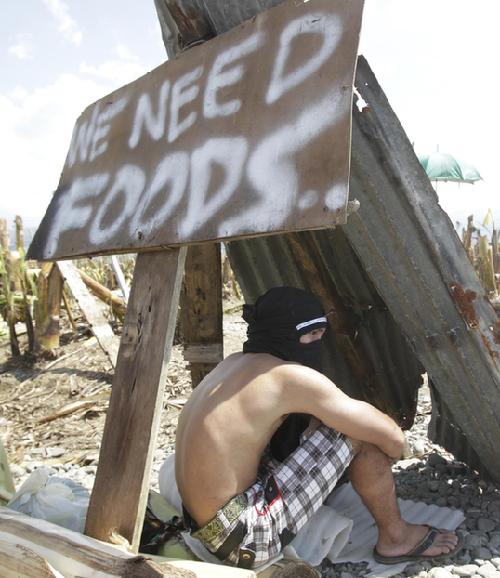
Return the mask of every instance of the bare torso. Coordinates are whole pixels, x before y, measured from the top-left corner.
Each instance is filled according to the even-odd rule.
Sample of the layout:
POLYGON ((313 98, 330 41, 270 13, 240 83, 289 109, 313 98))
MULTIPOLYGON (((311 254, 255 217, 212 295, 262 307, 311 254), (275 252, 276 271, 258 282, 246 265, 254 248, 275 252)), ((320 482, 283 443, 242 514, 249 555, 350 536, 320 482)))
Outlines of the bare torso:
POLYGON ((234 496, 248 488, 255 481, 261 454, 282 420, 284 408, 281 402, 282 368, 286 363, 268 354, 245 354, 239 353, 228 357, 197 386, 185 406, 179 420, 176 443, 176 476, 179 489, 185 507, 200 525, 210 520, 221 506, 234 496))
POLYGON ((311 414, 323 423, 356 440, 370 442, 392 458, 399 458, 404 444, 404 436, 393 420, 369 404, 350 398, 340 390, 325 376, 305 366, 284 361, 265 353, 238 353, 230 356, 218 365, 194 390, 179 419, 176 441, 176 480, 183 503, 191 515, 200 526, 208 522, 229 499, 245 490, 255 481, 261 456, 266 446, 286 414, 297 412, 311 414))

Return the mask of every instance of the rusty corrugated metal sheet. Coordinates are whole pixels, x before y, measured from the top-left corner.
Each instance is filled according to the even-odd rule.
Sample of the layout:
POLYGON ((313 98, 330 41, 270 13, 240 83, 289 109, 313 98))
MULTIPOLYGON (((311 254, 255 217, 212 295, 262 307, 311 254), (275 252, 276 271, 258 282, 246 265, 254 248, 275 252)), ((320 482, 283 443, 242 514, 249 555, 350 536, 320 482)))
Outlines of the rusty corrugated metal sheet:
POLYGON ((226 0, 222 2, 218 0, 154 0, 165 44, 169 57, 173 57, 179 52, 195 44, 206 40, 229 30, 259 13, 280 4, 283 0, 226 0))
MULTIPOLYGON (((383 373, 382 380, 388 384, 380 401, 372 390, 362 394, 379 406, 408 407, 414 393, 415 382, 396 379, 399 374, 409 373, 417 358, 428 373, 437 391, 431 434, 434 440, 473 467, 481 469, 495 479, 500 479, 500 465, 495 448, 499 433, 500 384, 498 366, 498 347, 494 334, 497 318, 447 216, 438 205, 436 195, 420 166, 402 129, 366 62, 360 59, 356 83, 369 107, 361 112, 354 110, 350 197, 360 200, 361 207, 358 213, 350 216, 347 224, 336 231, 342 232, 344 243, 340 251, 346 271, 336 277, 351 287, 352 292, 346 304, 359 310, 364 308, 366 286, 357 281, 353 270, 346 265, 355 255, 361 264, 360 269, 373 283, 372 289, 382 304, 387 307, 411 345, 411 352, 396 356, 402 341, 401 333, 388 331, 379 327, 371 331, 363 352, 364 358, 383 359, 384 352, 393 360, 396 380, 383 373)), ((231 243, 230 250, 234 265, 245 291, 253 298, 253 287, 270 286, 278 280, 266 268, 259 271, 269 251, 282 271, 289 272, 294 266, 289 251, 278 251, 279 244, 272 238, 259 239, 259 249, 249 241, 231 243), (236 249, 241 244, 247 245, 244 251, 236 249)), ((352 393, 360 385, 352 378, 358 368, 343 355, 345 370, 338 379, 344 381, 352 393)), ((327 270, 333 281, 337 265, 332 251, 322 251, 327 270)), ((325 239, 331 232, 308 232, 316 245, 325 246, 325 239)), ((311 262, 318 263, 318 254, 303 242, 305 254, 311 262)), ((300 283, 307 287, 316 276, 312 274, 300 283)), ((282 281, 293 284, 293 273, 284 277, 282 281)), ((335 352, 333 359, 342 364, 335 352)), ((343 303, 347 294, 341 292, 343 303)))
POLYGON ((421 383, 422 367, 412 352, 408 343, 348 243, 342 229, 281 235, 227 243, 227 250, 246 299, 251 303, 262 293, 273 286, 286 285, 301 287, 314 292, 321 297, 326 309, 335 308, 335 317, 329 316, 333 331, 329 331, 325 340, 324 372, 351 396, 369 401, 391 414, 406 428, 412 425, 415 411, 417 390, 421 383))
MULTIPOLYGON (((415 156, 411 145, 366 62, 360 60, 356 84, 369 107, 360 112, 354 107, 351 184, 351 196, 362 201, 359 213, 351 216, 339 235, 323 231, 234 242, 229 245, 229 252, 246 296, 250 300, 270 286, 286 283, 322 291, 327 297, 334 287, 336 301, 343 306, 339 326, 363 312, 359 326, 364 330, 363 337, 330 345, 329 354, 333 364, 329 371, 345 382, 347 390, 370 398, 374 395, 392 407, 412 408, 421 362, 438 393, 441 417, 434 428, 436 439, 456 455, 474 466, 479 462, 494 479, 500 480, 500 459, 496 450, 496 439, 500 437, 500 380, 498 364, 499 340, 494 331, 499 324, 448 218, 438 205, 436 195, 415 156), (361 371, 339 350, 348 351, 352 344, 359 349, 364 372, 378 370, 377 382, 384 384, 366 394, 365 384, 355 378, 361 371), (379 303, 370 314, 366 303, 379 303), (466 445, 457 433, 461 430, 466 435, 466 445), (340 250, 337 259, 332 246, 340 250)), ((209 24, 212 35, 238 23, 240 3, 234 1, 222 4, 214 0, 155 0, 159 13, 168 11, 168 4, 193 9, 195 19, 209 24)), ((244 5, 256 12, 269 7, 266 1, 250 0, 244 5)), ((176 37, 178 30, 163 31, 176 37)))
MULTIPOLYGON (((494 329, 497 318, 454 230, 450 220, 437 203, 437 197, 419 163, 405 133, 365 60, 360 58, 356 80, 357 86, 369 106, 361 112, 354 107, 351 184, 351 193, 360 200, 361 208, 358 214, 352 216, 344 229, 350 243, 400 327, 412 343, 412 347, 449 410, 448 419, 464 432, 470 445, 486 470, 496 480, 500 479, 500 461, 495 442, 500 436, 500 375, 498 361, 499 347, 495 340, 494 329)), ((468 450, 454 445, 448 449, 467 460, 468 450)), ((438 441, 448 445, 444 435, 438 441)))

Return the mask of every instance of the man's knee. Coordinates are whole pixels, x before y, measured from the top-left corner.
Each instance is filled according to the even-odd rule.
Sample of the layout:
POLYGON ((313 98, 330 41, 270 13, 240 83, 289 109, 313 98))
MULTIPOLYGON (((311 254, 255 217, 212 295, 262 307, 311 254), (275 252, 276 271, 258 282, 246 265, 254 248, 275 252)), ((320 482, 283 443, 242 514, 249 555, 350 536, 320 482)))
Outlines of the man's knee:
POLYGON ((358 440, 351 438, 347 438, 351 444, 353 448, 354 455, 357 456, 363 454, 364 456, 380 454, 385 455, 376 445, 364 441, 358 440))

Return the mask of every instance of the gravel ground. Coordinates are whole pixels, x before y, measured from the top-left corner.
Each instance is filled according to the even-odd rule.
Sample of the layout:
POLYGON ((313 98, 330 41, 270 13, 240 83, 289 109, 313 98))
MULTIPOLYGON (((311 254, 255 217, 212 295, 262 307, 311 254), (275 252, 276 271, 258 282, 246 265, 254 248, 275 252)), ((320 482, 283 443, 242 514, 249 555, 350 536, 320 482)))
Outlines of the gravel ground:
MULTIPOLYGON (((67 477, 91 489, 96 471, 100 436, 105 415, 105 402, 80 414, 56 420, 52 429, 47 424, 35 426, 40 415, 45 415, 60 405, 90 392, 94 395, 109 394, 110 380, 105 358, 97 347, 89 347, 86 356, 77 356, 70 358, 73 365, 48 372, 46 383, 39 377, 36 382, 45 388, 34 392, 16 389, 25 380, 29 372, 25 366, 15 369, 4 362, 0 376, 0 391, 4 402, 0 410, 0 426, 4 443, 10 455, 14 455, 11 466, 17 487, 37 467, 50 465, 59 476, 67 477), (81 444, 84 436, 86 442, 84 457, 72 462, 66 457, 81 444), (24 407, 23 415, 16 403, 24 407), (69 434, 74 431, 74 440, 69 434)), ((397 463, 394 467, 398 495, 402 498, 461 509, 467 517, 459 529, 463 535, 464 549, 453 561, 441 561, 437 566, 428 562, 411 564, 399 577, 440 578, 460 577, 485 578, 500 578, 500 490, 498 486, 481 479, 472 471, 427 439, 427 426, 430 416, 430 401, 428 389, 425 385, 420 389, 418 413, 414 426, 407 434, 410 452, 406 459, 397 463)), ((154 457, 152 487, 157 489, 157 474, 166 454, 173 450, 176 422, 183 401, 189 394, 189 377, 180 346, 176 346, 173 351, 167 383, 167 398, 160 428, 158 447, 154 457)), ((327 578, 356 578, 368 574, 365 564, 330 565, 326 560, 321 567, 322 577, 327 578)), ((225 346, 226 354, 239 349, 245 325, 237 313, 225 325, 226 341, 225 346)), ((81 349, 81 343, 74 343, 70 346, 81 349)), ((40 371, 39 366, 30 371, 40 371)))

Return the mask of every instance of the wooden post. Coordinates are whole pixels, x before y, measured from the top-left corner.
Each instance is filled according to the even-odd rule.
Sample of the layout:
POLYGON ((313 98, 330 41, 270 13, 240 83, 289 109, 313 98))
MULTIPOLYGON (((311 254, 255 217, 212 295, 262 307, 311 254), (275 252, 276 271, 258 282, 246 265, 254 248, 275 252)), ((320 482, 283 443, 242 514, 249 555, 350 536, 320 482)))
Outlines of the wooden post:
POLYGON ((181 323, 185 358, 190 364, 192 387, 196 387, 200 382, 223 358, 223 340, 222 283, 220 243, 189 246, 186 259, 186 269, 183 290, 181 298, 181 323))
POLYGON ((162 407, 166 370, 174 334, 186 249, 182 248, 160 252, 144 253, 138 256, 123 330, 100 453, 98 469, 88 511, 85 534, 109 542, 113 533, 117 533, 128 540, 133 550, 137 551, 146 507, 152 461, 162 407))
MULTIPOLYGON (((222 276, 220 243, 208 244, 188 246, 185 267, 185 274, 181 297, 181 325, 184 348, 184 357, 190 366, 192 388, 196 387, 201 381, 223 358, 223 345, 222 276)), ((208 23, 191 11, 189 18, 182 18, 181 31, 174 42, 170 43, 170 35, 165 33, 164 19, 168 11, 156 0, 155 1, 159 19, 162 26, 164 43, 168 54, 170 47, 177 54, 191 44, 211 38, 214 34, 208 23)))
POLYGON ((59 347, 59 330, 60 312, 63 284, 63 280, 57 266, 53 263, 43 263, 38 277, 37 286, 37 290, 38 298, 35 304, 35 348, 39 350, 45 350, 50 351, 59 347))

